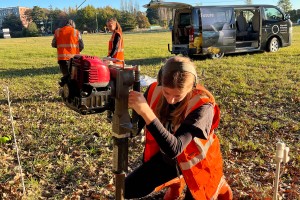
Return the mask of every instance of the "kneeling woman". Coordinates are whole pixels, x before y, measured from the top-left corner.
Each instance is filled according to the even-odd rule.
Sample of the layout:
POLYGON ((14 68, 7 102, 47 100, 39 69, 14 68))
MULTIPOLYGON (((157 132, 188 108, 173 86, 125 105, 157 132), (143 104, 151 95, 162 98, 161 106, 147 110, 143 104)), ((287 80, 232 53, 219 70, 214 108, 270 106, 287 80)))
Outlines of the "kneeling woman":
POLYGON ((161 69, 158 76, 158 82, 151 84, 144 95, 135 91, 131 91, 129 95, 129 107, 135 110, 140 116, 139 127, 146 125, 146 140, 143 164, 126 177, 125 184, 125 198, 139 198, 147 195, 154 191, 157 187, 173 179, 184 180, 187 186, 185 199, 195 199, 199 200, 212 199, 232 199, 232 193, 230 188, 224 178, 222 166, 222 156, 220 150, 220 144, 217 136, 215 135, 214 130, 218 125, 220 118, 220 113, 213 96, 204 87, 197 84, 197 77, 195 66, 188 58, 176 56, 167 60, 165 64, 161 69))

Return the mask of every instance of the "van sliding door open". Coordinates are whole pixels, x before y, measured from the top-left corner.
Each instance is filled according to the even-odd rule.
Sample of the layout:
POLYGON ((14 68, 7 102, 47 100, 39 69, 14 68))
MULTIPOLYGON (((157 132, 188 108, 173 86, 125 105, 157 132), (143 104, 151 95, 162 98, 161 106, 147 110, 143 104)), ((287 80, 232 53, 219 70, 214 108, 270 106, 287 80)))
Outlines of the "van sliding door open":
POLYGON ((220 52, 226 53, 235 51, 235 43, 236 33, 235 29, 234 12, 233 8, 229 7, 204 7, 200 9, 200 16, 202 24, 203 49, 204 53, 211 54, 216 54, 220 52))

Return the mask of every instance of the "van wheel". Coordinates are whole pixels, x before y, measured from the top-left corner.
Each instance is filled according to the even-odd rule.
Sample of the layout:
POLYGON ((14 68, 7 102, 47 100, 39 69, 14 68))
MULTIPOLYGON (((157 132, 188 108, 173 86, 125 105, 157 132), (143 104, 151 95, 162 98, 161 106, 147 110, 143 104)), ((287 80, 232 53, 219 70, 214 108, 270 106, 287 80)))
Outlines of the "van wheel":
POLYGON ((209 54, 209 58, 214 59, 219 59, 223 57, 224 55, 224 53, 222 52, 215 54, 209 54))
POLYGON ((276 52, 278 51, 280 46, 279 41, 276 37, 273 37, 270 41, 268 45, 268 49, 266 49, 270 52, 276 52))

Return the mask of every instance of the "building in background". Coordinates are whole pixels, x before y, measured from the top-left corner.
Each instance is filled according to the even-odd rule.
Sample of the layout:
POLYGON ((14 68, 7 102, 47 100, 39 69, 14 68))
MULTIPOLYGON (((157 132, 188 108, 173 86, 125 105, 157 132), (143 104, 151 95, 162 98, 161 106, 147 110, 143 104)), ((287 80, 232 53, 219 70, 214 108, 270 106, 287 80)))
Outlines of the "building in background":
POLYGON ((11 38, 10 33, 10 32, 9 28, 3 28, 2 30, 3 34, 3 38, 7 39, 5 38, 11 38))
MULTIPOLYGON (((5 17, 10 14, 13 14, 20 17, 20 19, 22 22, 23 26, 27 28, 28 24, 28 22, 26 18, 25 11, 31 8, 24 7, 20 7, 18 6, 16 7, 0 8, 0 28, 2 28, 2 24, 5 17)), ((3 28, 5 28, 4 26, 3 28)))

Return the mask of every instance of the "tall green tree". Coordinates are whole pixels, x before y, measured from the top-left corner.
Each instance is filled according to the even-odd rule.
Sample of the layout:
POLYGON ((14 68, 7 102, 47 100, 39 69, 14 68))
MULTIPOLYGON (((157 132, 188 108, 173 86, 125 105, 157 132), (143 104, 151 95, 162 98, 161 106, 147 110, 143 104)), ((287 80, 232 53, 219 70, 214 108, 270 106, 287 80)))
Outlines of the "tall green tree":
POLYGON ((39 32, 39 30, 37 26, 34 22, 30 22, 32 23, 29 23, 27 28, 23 30, 23 35, 27 37, 34 37, 38 36, 39 32))
MULTIPOLYGON (((98 8, 97 11, 97 18, 99 30, 104 30, 104 28, 106 25, 106 21, 110 18, 115 17, 119 22, 121 18, 121 11, 112 8, 108 6, 104 8, 98 8)), ((122 27, 122 24, 121 25, 122 27)))
POLYGON ((96 25, 96 15, 97 11, 94 6, 89 5, 77 11, 77 14, 75 18, 76 26, 78 29, 82 31, 95 32, 97 26, 96 25))
POLYGON ((278 7, 280 7, 283 11, 287 13, 291 10, 292 10, 292 5, 290 1, 291 0, 279 0, 278 3, 278 7))
POLYGON ((291 10, 288 12, 290 15, 290 19, 294 22, 296 23, 299 18, 300 20, 300 9, 297 10, 293 9, 295 10, 291 10))
POLYGON ((135 15, 129 12, 125 11, 126 12, 121 12, 121 18, 118 20, 121 25, 122 29, 125 31, 134 30, 137 25, 138 24, 135 15))
POLYGON ((9 28, 11 32, 18 31, 22 31, 23 26, 20 17, 17 16, 13 14, 10 14, 6 16, 3 21, 2 26, 4 28, 9 28))
POLYGON ((159 24, 159 18, 158 9, 156 9, 148 8, 146 11, 146 16, 148 19, 150 23, 150 24, 154 25, 152 24, 159 24))
POLYGON ((26 11, 25 12, 26 17, 27 15, 27 19, 30 23, 31 21, 34 22, 37 26, 37 27, 41 33, 42 32, 45 31, 48 27, 48 16, 49 12, 48 9, 45 9, 38 6, 34 6, 33 8, 26 11))
POLYGON ((49 13, 48 17, 49 21, 49 22, 50 27, 49 28, 50 32, 54 33, 54 31, 58 28, 62 27, 64 23, 68 18, 68 17, 67 13, 61 10, 57 9, 53 10, 50 10, 49 13))

